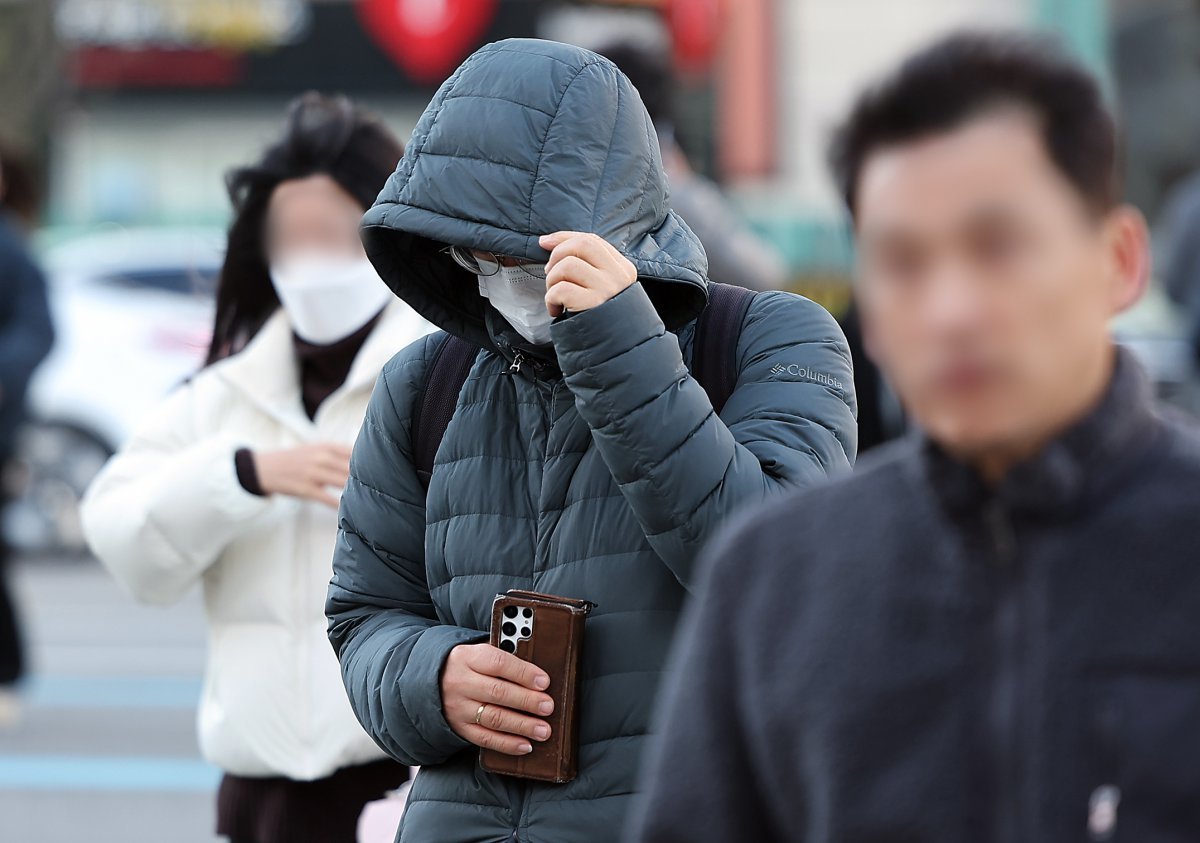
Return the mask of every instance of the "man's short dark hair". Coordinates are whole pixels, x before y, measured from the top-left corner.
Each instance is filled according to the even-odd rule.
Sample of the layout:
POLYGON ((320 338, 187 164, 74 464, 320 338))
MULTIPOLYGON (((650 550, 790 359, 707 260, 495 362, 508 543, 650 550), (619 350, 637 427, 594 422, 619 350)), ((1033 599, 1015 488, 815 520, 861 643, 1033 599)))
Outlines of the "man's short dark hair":
POLYGON ((868 157, 879 149, 949 132, 989 110, 1013 105, 1028 110, 1036 119, 1049 157, 1095 213, 1110 210, 1119 199, 1116 125, 1095 77, 1065 54, 1056 41, 1026 34, 964 33, 952 35, 909 57, 893 74, 863 94, 834 138, 829 158, 838 186, 851 213, 855 214, 858 182, 868 157))

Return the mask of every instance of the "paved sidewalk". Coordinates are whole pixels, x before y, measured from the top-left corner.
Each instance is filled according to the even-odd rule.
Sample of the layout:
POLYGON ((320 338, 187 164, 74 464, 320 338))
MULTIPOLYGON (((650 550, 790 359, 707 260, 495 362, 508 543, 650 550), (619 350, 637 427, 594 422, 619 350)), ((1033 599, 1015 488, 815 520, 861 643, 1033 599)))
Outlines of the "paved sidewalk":
POLYGON ((199 593, 171 609, 142 608, 125 596, 94 561, 39 559, 16 564, 13 574, 30 645, 34 674, 25 690, 24 715, 18 729, 0 733, 0 843, 214 843, 212 806, 219 773, 198 757, 193 726, 206 641, 199 593))

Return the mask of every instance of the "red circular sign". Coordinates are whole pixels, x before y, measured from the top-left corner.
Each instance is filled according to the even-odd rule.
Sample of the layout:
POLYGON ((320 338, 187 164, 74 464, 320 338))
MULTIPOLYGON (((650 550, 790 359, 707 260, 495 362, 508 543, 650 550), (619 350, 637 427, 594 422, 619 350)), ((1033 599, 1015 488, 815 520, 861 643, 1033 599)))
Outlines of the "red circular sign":
POLYGON ((686 72, 703 72, 711 66, 721 39, 724 14, 724 3, 720 0, 667 0, 666 17, 672 37, 676 62, 679 68, 686 72))
POLYGON ((358 0, 356 7, 360 21, 373 40, 415 81, 426 83, 438 83, 448 76, 479 43, 495 16, 497 0, 358 0))

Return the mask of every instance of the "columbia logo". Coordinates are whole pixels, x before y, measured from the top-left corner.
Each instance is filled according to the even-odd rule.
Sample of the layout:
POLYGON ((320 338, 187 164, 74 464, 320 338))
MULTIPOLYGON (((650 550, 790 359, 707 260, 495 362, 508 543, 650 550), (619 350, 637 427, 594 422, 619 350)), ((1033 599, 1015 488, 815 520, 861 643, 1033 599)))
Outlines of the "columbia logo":
POLYGON ((843 385, 839 379, 831 375, 804 367, 797 364, 784 364, 780 363, 773 366, 770 370, 771 375, 777 378, 785 375, 820 384, 839 390, 843 390, 843 385))

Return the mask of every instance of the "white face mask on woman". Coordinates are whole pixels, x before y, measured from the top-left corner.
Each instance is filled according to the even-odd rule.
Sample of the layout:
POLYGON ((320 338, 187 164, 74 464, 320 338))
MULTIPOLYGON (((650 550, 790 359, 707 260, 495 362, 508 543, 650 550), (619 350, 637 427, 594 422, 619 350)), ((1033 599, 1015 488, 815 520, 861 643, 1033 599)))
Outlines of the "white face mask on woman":
POLYGON ((393 297, 393 292, 384 284, 367 257, 351 258, 321 252, 295 253, 270 265, 270 276, 276 292, 296 334, 302 339, 315 344, 330 344, 355 332, 380 312, 393 297))
MULTIPOLYGON (((488 276, 478 276, 480 292, 524 339, 535 345, 549 344, 551 340, 550 327, 554 319, 548 313, 545 301, 546 285, 544 278, 534 276, 520 266, 501 266, 496 274, 488 276)), ((529 264, 541 269, 543 264, 529 264)))

